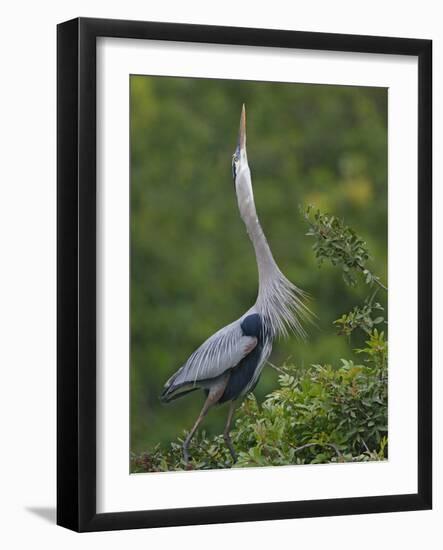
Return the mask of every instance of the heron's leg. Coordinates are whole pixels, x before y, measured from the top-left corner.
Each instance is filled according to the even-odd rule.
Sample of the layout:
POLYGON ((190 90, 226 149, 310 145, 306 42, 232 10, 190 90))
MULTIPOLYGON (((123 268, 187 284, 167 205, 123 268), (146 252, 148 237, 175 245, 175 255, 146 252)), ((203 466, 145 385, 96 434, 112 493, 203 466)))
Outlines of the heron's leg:
POLYGON ((228 377, 221 379, 221 382, 210 389, 208 396, 198 417, 193 427, 186 438, 183 444, 183 455, 185 463, 188 464, 189 460, 189 446, 192 439, 199 426, 205 417, 210 408, 220 399, 224 392, 227 383, 228 377))
POLYGON ((189 445, 198 428, 198 427, 205 417, 208 411, 213 404, 210 400, 210 396, 209 394, 200 413, 193 427, 186 438, 183 444, 183 455, 185 463, 188 464, 189 460, 189 445))
POLYGON ((235 400, 230 402, 228 416, 223 436, 226 444, 228 448, 235 464, 236 460, 237 462, 237 457, 230 435, 231 426, 236 406, 235 400))

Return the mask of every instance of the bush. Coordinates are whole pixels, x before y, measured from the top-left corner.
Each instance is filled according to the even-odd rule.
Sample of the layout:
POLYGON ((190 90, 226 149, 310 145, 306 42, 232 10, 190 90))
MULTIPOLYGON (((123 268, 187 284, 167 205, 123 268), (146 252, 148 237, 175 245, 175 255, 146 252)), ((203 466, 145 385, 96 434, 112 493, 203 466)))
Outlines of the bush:
MULTIPOLYGON (((187 469, 203 469, 239 467, 381 460, 387 458, 387 344, 382 333, 375 329, 371 334, 366 348, 356 350, 364 360, 359 364, 343 359, 340 366, 315 365, 305 368, 286 366, 280 367, 279 388, 268 395, 261 406, 252 394, 244 401, 239 410, 232 434, 232 440, 238 454, 238 461, 234 465, 221 435, 209 439, 204 432, 195 436, 190 449, 192 459, 187 469)), ((183 438, 171 443, 168 448, 157 447, 151 452, 132 456, 132 472, 153 472, 186 469, 182 456, 183 438)))

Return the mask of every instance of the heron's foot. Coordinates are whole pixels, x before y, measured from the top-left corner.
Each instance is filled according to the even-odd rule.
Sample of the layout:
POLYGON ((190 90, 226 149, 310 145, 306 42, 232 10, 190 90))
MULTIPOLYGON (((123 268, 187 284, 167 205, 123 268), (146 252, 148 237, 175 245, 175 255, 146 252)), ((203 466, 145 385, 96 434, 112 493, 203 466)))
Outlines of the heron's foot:
POLYGON ((238 462, 237 461, 237 455, 235 450, 231 439, 230 434, 225 432, 223 436, 224 438, 224 440, 228 448, 234 463, 238 462))

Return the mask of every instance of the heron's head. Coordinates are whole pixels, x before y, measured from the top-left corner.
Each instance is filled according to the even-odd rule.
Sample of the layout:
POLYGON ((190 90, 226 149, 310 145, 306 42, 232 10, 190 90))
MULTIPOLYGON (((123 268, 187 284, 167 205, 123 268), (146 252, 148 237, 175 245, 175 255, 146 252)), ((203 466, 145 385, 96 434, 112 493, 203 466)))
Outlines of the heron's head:
POLYGON ((248 164, 246 145, 246 118, 245 107, 243 103, 240 121, 237 146, 232 157, 232 174, 238 198, 240 203, 247 199, 248 195, 252 197, 252 189, 250 171, 248 164))
POLYGON ((239 176, 243 169, 248 167, 246 148, 246 120, 245 105, 243 104, 240 120, 239 130, 237 144, 235 151, 232 157, 232 171, 234 183, 237 183, 238 176, 239 176))

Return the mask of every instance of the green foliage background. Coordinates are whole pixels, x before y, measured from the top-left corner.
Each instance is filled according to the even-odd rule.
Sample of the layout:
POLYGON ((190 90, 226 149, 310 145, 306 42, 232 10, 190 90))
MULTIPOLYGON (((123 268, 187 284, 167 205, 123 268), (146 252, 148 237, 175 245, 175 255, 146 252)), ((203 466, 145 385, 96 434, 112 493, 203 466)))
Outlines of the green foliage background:
MULTIPOLYGON (((157 443, 168 445, 193 424, 204 399, 196 393, 165 406, 157 398, 166 379, 180 367, 194 349, 216 330, 240 316, 256 300, 257 272, 252 248, 238 212, 231 172, 231 157, 235 147, 241 106, 244 101, 247 111, 248 157, 252 173, 257 210, 277 262, 289 279, 314 297, 309 307, 318 315, 317 327, 309 327, 310 337, 305 344, 293 338, 275 343, 271 361, 277 365, 288 362, 304 368, 312 364, 340 365, 340 358, 356 359, 355 348, 364 347, 365 333, 339 336, 332 322, 366 299, 369 291, 364 283, 351 288, 344 283, 341 270, 326 263, 319 269, 299 206, 312 204, 345 220, 366 242, 372 257, 368 264, 384 283, 387 279, 387 89, 375 88, 137 76, 130 77, 131 148, 131 452, 140 453, 153 448, 157 443)), ((278 372, 266 367, 254 394, 259 402, 278 386, 278 372)), ((211 411, 203 425, 210 437, 222 431, 227 412, 224 406, 211 411)), ((376 298, 386 308, 385 292, 376 298)))

